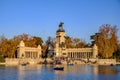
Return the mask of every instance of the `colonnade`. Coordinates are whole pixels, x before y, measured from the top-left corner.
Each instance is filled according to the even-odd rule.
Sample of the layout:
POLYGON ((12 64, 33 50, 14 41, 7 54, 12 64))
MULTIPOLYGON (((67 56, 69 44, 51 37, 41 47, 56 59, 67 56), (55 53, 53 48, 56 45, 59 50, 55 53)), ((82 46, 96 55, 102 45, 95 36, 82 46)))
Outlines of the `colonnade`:
POLYGON ((36 51, 25 51, 25 58, 39 58, 38 52, 36 51))
POLYGON ((68 57, 71 58, 77 59, 84 58, 92 58, 93 56, 93 52, 68 52, 68 57))

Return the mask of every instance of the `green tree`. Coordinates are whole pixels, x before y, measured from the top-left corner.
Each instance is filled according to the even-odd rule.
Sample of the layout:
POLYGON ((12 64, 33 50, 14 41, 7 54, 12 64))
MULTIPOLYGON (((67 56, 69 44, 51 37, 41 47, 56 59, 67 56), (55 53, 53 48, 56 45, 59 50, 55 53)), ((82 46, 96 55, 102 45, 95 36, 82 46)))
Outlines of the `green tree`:
POLYGON ((119 42, 117 50, 114 54, 114 56, 116 59, 116 60, 120 62, 120 44, 119 42))
POLYGON ((0 62, 5 62, 5 60, 4 55, 1 55, 0 53, 0 62))

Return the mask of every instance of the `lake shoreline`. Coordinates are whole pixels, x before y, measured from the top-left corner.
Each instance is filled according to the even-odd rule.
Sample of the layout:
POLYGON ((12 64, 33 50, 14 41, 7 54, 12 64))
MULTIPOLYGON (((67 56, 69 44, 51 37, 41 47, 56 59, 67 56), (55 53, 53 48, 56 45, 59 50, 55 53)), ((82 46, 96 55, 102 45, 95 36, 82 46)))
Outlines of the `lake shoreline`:
POLYGON ((0 62, 0 65, 5 65, 7 63, 3 62, 5 63, 0 62))
MULTIPOLYGON (((110 64, 95 64, 85 63, 81 63, 79 64, 73 64, 76 65, 112 65, 110 64)), ((17 65, 21 65, 19 64, 6 64, 5 62, 3 63, 0 62, 0 65, 10 65, 10 66, 14 65, 12 66, 17 65)), ((30 65, 45 65, 43 64, 27 64, 30 65)), ((113 65, 120 65, 120 62, 115 62, 117 63, 113 65)), ((55 65, 53 64, 46 64, 49 65, 55 65)), ((63 65, 68 65, 66 64, 60 64, 63 65)))

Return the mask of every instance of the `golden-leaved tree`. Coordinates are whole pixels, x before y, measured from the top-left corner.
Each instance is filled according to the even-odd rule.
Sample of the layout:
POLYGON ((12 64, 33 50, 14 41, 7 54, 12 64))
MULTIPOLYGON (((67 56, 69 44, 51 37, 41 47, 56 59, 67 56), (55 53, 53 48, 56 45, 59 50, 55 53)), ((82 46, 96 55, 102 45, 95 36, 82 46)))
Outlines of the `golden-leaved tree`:
POLYGON ((117 50, 118 41, 117 32, 118 30, 116 26, 112 26, 108 24, 104 24, 106 25, 102 25, 99 30, 99 32, 92 36, 91 35, 91 39, 95 40, 92 42, 95 43, 98 47, 98 51, 100 56, 104 58, 112 58, 113 57, 113 53, 117 50))
POLYGON ((13 58, 11 57, 15 57, 15 52, 16 54, 17 47, 22 39, 25 43, 25 46, 30 47, 37 47, 39 45, 43 46, 42 45, 43 41, 41 37, 31 36, 28 34, 23 34, 21 35, 15 36, 11 39, 8 39, 4 36, 0 36, 0 55, 2 55, 6 57, 13 58))
POLYGON ((73 42, 74 48, 83 48, 87 45, 86 44, 85 40, 77 38, 73 38, 73 42))
POLYGON ((73 48, 72 38, 68 36, 66 36, 66 38, 65 42, 66 48, 73 48))

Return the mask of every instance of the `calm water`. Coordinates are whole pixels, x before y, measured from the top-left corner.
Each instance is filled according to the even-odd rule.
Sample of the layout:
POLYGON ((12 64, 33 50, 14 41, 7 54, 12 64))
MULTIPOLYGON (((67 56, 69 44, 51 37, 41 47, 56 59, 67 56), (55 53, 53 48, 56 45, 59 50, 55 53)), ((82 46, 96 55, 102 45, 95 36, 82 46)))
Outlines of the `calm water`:
POLYGON ((68 66, 64 65, 65 69, 64 71, 57 71, 53 70, 53 66, 47 65, 48 66, 42 65, 28 65, 26 66, 0 66, 0 80, 120 80, 120 65, 114 66, 101 66, 85 65, 80 65, 68 66))

